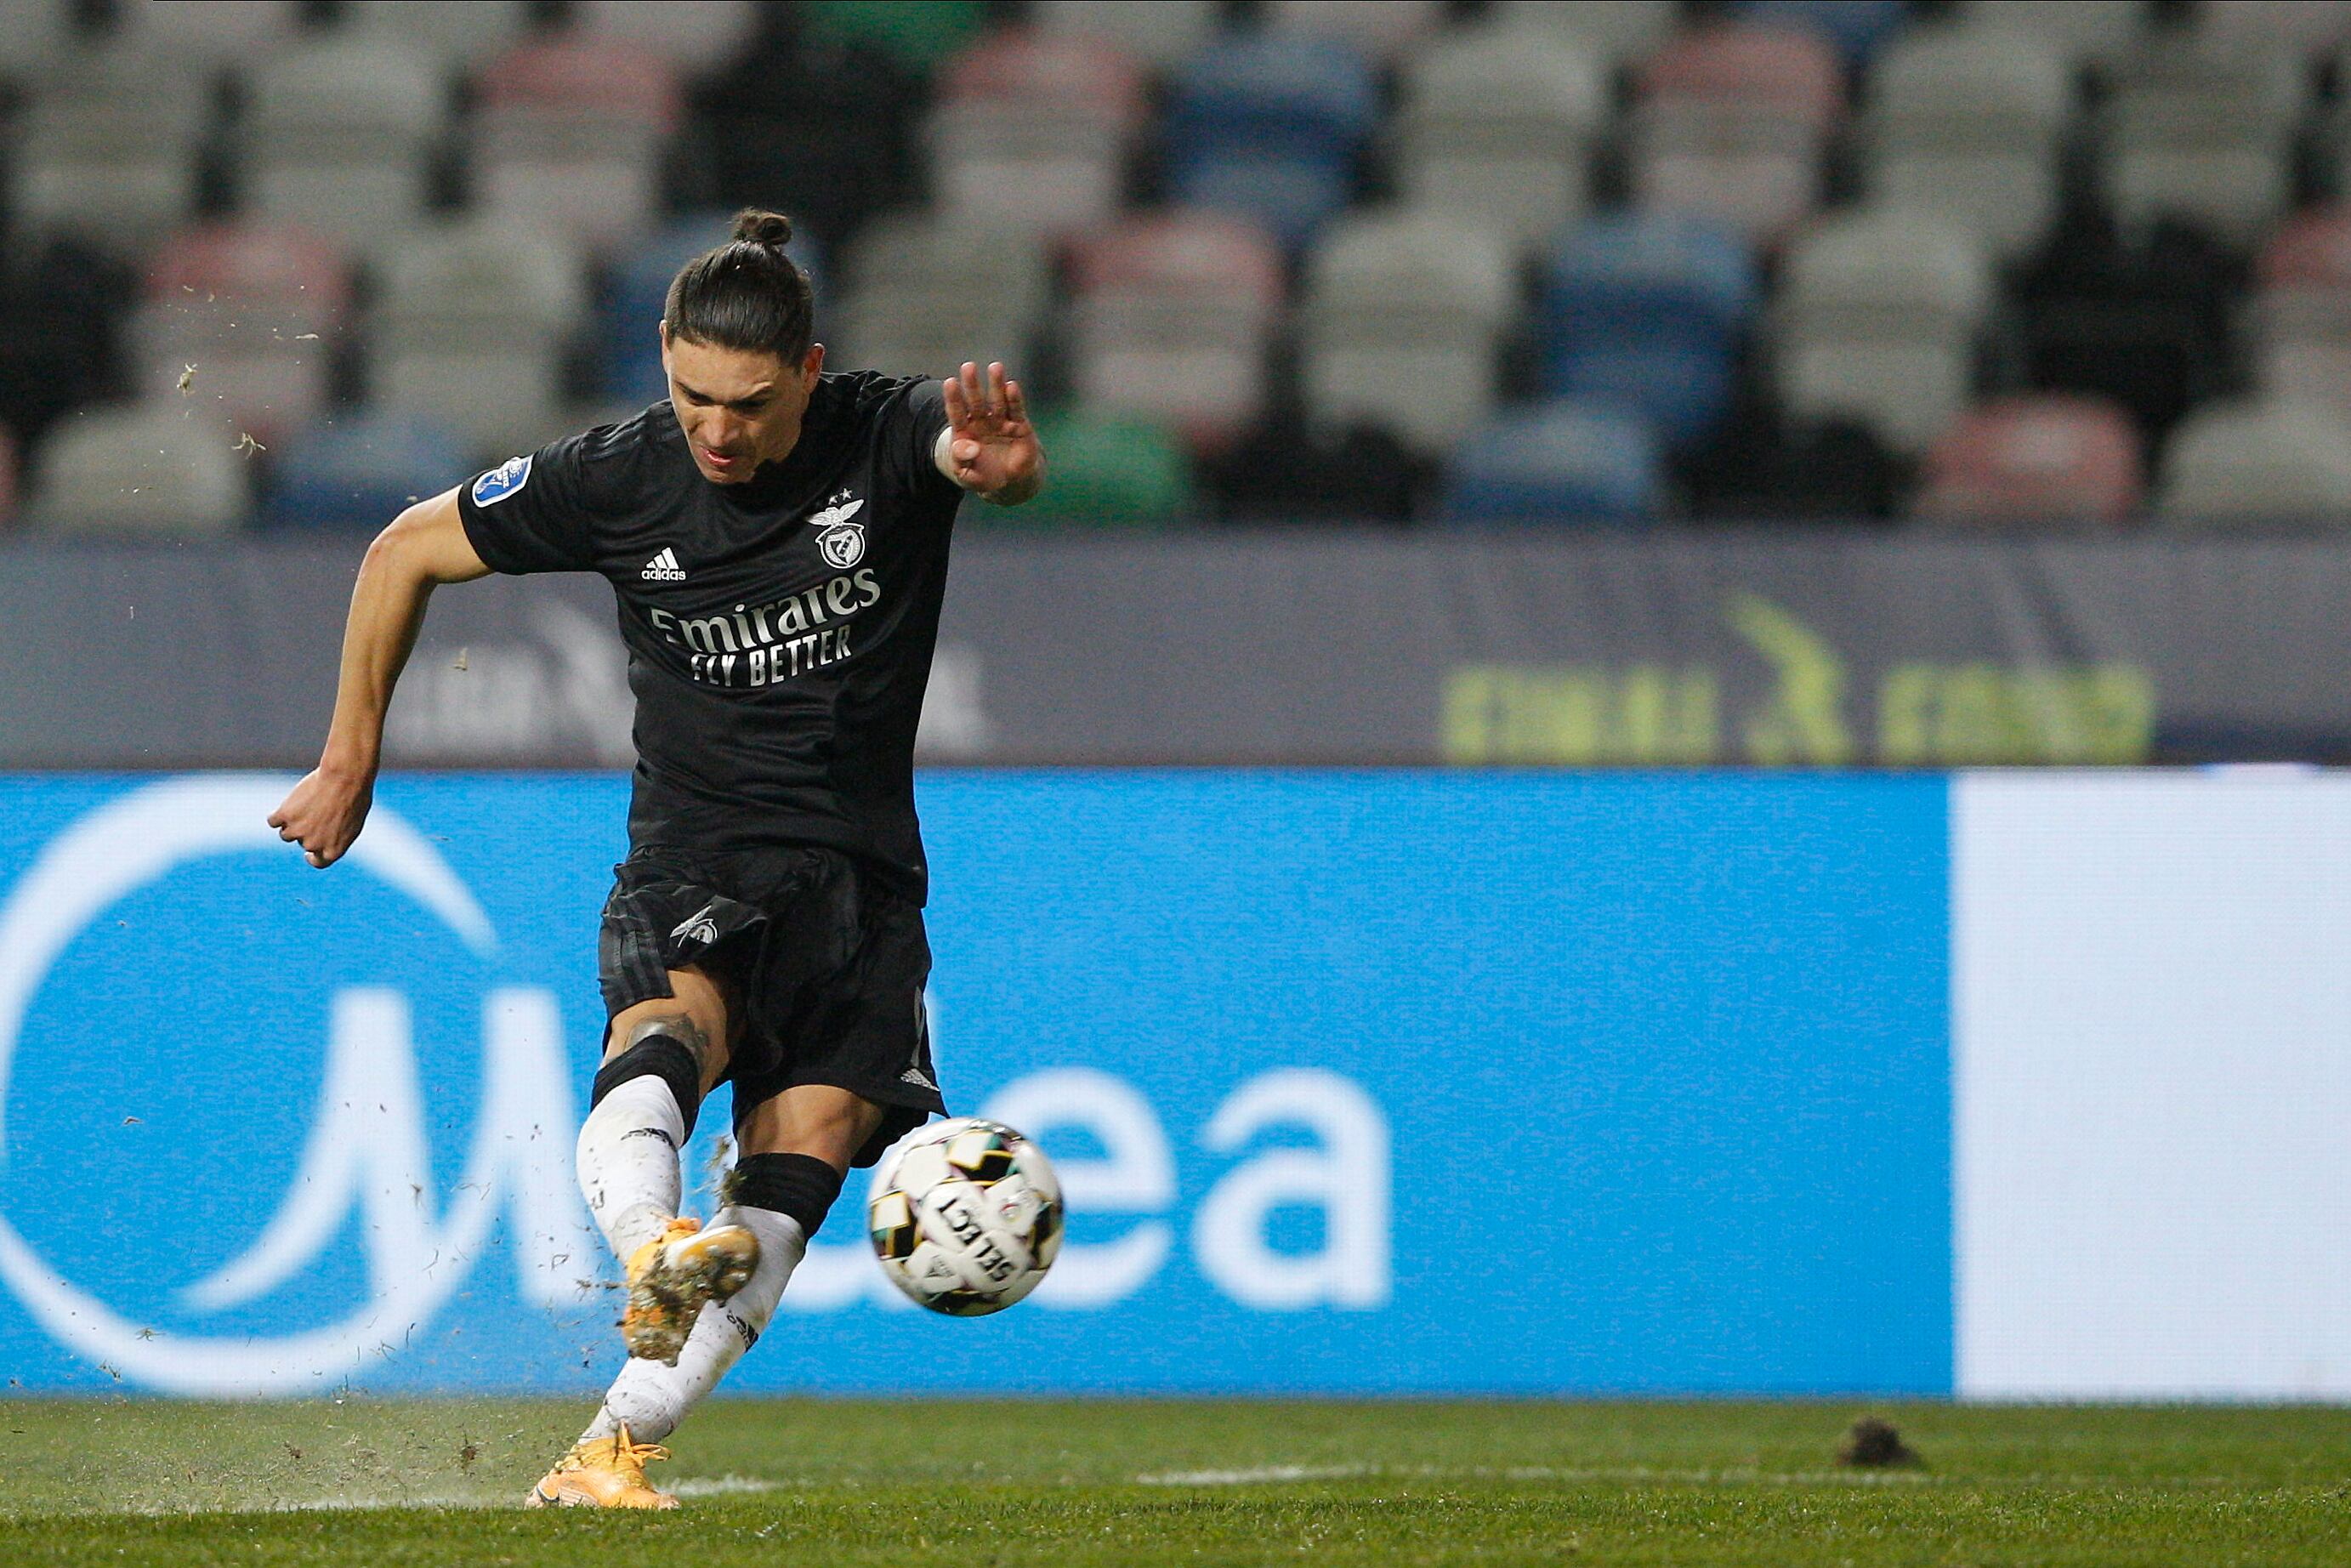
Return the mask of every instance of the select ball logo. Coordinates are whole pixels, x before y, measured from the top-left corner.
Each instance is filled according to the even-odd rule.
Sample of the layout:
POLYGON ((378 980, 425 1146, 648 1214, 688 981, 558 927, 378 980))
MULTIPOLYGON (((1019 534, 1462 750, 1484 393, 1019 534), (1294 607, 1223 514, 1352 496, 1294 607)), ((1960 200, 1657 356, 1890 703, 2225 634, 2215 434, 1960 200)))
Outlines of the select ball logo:
POLYGON ((878 1173, 868 1207, 869 1232, 885 1274, 911 1299, 936 1312, 957 1316, 985 1315, 1020 1301, 1042 1279, 1061 1248, 1061 1199, 1059 1183, 1040 1149, 1008 1125, 977 1118, 956 1118, 931 1125, 899 1145, 878 1173))
POLYGON ((811 517, 810 521, 820 552, 828 564, 837 569, 847 569, 860 563, 865 552, 864 525, 851 520, 866 504, 862 498, 851 498, 845 490, 832 497, 827 507, 811 517))

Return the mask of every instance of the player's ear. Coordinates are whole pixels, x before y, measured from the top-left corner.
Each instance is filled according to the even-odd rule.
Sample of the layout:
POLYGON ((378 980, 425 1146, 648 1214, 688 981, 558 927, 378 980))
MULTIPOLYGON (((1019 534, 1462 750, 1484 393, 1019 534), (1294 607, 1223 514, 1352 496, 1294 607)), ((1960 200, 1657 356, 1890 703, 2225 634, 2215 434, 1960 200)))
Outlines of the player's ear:
POLYGON ((821 371, 825 358, 825 347, 820 343, 812 343, 804 358, 801 367, 802 373, 811 383, 821 371))

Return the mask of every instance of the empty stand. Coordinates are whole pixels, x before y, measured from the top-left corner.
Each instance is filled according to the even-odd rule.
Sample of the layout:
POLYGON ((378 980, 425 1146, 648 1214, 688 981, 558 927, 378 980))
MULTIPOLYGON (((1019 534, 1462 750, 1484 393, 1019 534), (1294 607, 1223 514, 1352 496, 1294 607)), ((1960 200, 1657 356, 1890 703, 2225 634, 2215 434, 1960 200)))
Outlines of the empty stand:
POLYGON ((1083 238, 1072 247, 1071 371, 1078 395, 1090 406, 1140 415, 1174 424, 1200 450, 1228 445, 1257 418, 1267 391, 1266 339, 1283 296, 1280 256, 1262 232, 1237 218, 1217 214, 1178 211, 1137 218, 1117 228, 1083 238))
POLYGON ((1648 60, 1640 73, 1640 100, 1633 120, 1633 182, 1638 200, 1651 206, 1702 212, 1728 223, 1757 241, 1772 242, 1820 202, 1822 156, 1844 107, 1841 73, 1834 48, 1816 34, 1755 24, 1725 23, 1674 36, 1648 60))
POLYGON ((2001 258, 2021 256, 2044 235, 2055 214, 2060 191, 2059 152, 2071 110, 2072 82, 2063 61, 2027 34, 1998 26, 1925 29, 1891 46, 1876 66, 1863 137, 1870 193, 1876 204, 1927 214, 1968 229, 2001 258))
POLYGON ((569 334, 583 304, 578 257, 565 245, 541 232, 488 218, 448 225, 399 248, 385 264, 371 367, 374 395, 384 408, 417 413, 446 423, 476 455, 486 459, 532 449, 560 432, 562 365, 569 334))
POLYGON ((74 9, 55 0, 0 0, 0 77, 22 85, 36 82, 47 73, 66 64, 81 38, 74 9))
POLYGON ((340 9, 342 28, 360 36, 392 39, 426 50, 441 67, 453 69, 473 69, 498 55, 533 28, 528 0, 342 0, 340 9))
POLYGON ((217 536, 243 524, 248 508, 248 457, 240 454, 233 434, 211 419, 190 418, 177 401, 86 409, 58 422, 39 450, 28 523, 50 533, 121 533, 217 536))
POLYGON ((1037 497, 1014 512, 988 514, 988 523, 1023 522, 1097 527, 1127 527, 1162 525, 1191 513, 1195 505, 1189 465, 1180 444, 1160 426, 1145 421, 1066 411, 1039 415, 1039 434, 1051 456, 1052 481, 1037 497))
POLYGON ((2116 89, 2102 120, 2105 199, 2126 223, 2169 217, 2197 223, 2232 243, 2249 244, 2259 229, 2282 213, 2291 192, 2287 149, 2304 106, 2303 71, 2294 52, 2282 44, 2258 37, 2226 39, 2187 35, 2157 37, 2115 62, 2116 89))
POLYGON ((336 245, 307 231, 275 225, 214 225, 177 234, 159 251, 149 275, 145 298, 132 319, 128 337, 135 386, 142 395, 160 403, 176 396, 269 443, 309 421, 325 406, 331 390, 334 353, 341 335, 350 287, 347 262, 336 245))
POLYGON ((1637 61, 1660 47, 1679 24, 1681 9, 1677 0, 1496 0, 1487 8, 1493 26, 1513 36, 1565 42, 1593 57, 1610 71, 1637 61))
POLYGON ((1144 111, 1143 73, 1128 57, 1108 43, 1082 37, 1023 32, 1001 33, 957 57, 941 69, 935 85, 938 99, 925 128, 932 190, 938 204, 951 216, 1061 232, 1107 222, 1122 204, 1126 152, 1144 111))
POLYGON ((1401 193, 1414 206, 1454 214, 1523 244, 1547 238, 1585 208, 1592 150, 1609 109, 1602 65, 1594 55, 1550 34, 1516 34, 1489 27, 1437 42, 1404 66, 1404 108, 1396 128, 1396 175, 1401 193))
POLYGON ((1992 279, 1981 256, 1963 233, 1931 218, 1896 211, 1872 211, 1827 217, 1790 245, 1777 310, 1775 382, 1790 416, 1799 419, 1850 418, 1899 450, 1917 451, 1940 435, 1970 399, 1977 332, 1992 298, 1992 279))
POLYGON ((2338 205, 2301 214, 2275 234, 2262 256, 2253 313, 2261 383, 2272 393, 2290 401, 2314 403, 2351 421, 2351 210, 2338 205))
POLYGON ((422 225, 430 193, 433 159, 446 111, 444 78, 432 53, 414 44, 393 38, 346 37, 305 43, 254 68, 248 78, 249 101, 241 136, 248 207, 258 215, 281 223, 297 224, 362 248, 394 240, 422 225))
POLYGON ((1735 11, 1744 19, 1762 25, 1807 29, 1826 38, 1849 66, 1865 67, 1903 26, 1909 8, 1905 0, 1740 0, 1735 11))
POLYGON ((573 0, 572 12, 578 30, 589 37, 653 52, 677 70, 707 70, 721 65, 748 45, 758 26, 756 0, 661 0, 661 4, 647 4, 643 0, 573 0))
POLYGON ((1459 523, 1632 523, 1654 518, 1662 502, 1660 456, 1653 434, 1638 417, 1609 406, 1565 402, 1506 413, 1457 450, 1450 467, 1442 507, 1446 519, 1459 523))
POLYGON ((208 68, 252 62, 290 44, 301 24, 301 8, 297 0, 143 0, 112 7, 115 45, 152 59, 200 64, 208 68))
POLYGON ((1966 26, 1997 26, 2027 34, 2071 69, 2100 68, 2136 49, 2147 35, 2150 0, 1970 0, 1959 17, 1966 26))
POLYGON ((901 0, 803 0, 799 8, 810 32, 842 43, 867 46, 886 54, 916 73, 925 73, 977 40, 987 25, 987 6, 978 0, 926 0, 911 5, 901 0))
POLYGON ((1443 0, 1272 0, 1264 9, 1264 24, 1273 31, 1337 40, 1371 59, 1395 61, 1437 29, 1443 18, 1443 0))
POLYGON ((1669 441, 1687 441, 1710 429, 1729 406, 1735 365, 1745 330, 1757 308, 1760 286, 1748 250, 1734 234, 1710 220, 1688 214, 1646 214, 1597 219, 1563 235, 1547 262, 1536 327, 1545 387, 1561 395, 1623 405, 1637 412, 1669 441))
POLYGON ((185 219, 195 204, 199 144, 208 132, 213 109, 211 78, 174 61, 119 48, 79 57, 40 83, 24 117, 12 157, 11 219, 37 234, 68 235, 118 254, 136 255, 185 219))
POLYGON ((662 146, 679 118, 680 94, 673 68, 660 56, 616 41, 572 38, 526 43, 500 57, 482 73, 475 132, 474 172, 477 204, 508 220, 536 225, 597 252, 615 249, 653 225, 658 211, 662 146))
POLYGON ((1263 33, 1218 38, 1195 57, 1178 78, 1163 140, 1170 188, 1184 204, 1240 213, 1293 249, 1302 246, 1353 196, 1356 157, 1373 128, 1378 106, 1371 73, 1362 56, 1333 41, 1263 33))
POLYGON ((348 413, 325 418, 299 434, 277 465, 264 515, 274 527, 302 529, 382 528, 410 505, 439 494, 470 477, 466 451, 455 434, 430 420, 414 414, 348 413))
POLYGON ((2156 509, 2169 528, 2185 530, 2224 531, 2351 527, 2351 430, 2331 413, 2310 405, 2279 401, 2220 403, 2199 411, 2181 423, 2166 455, 2156 509))
POLYGON ((1386 430, 1420 452, 1442 452, 1484 421, 1497 396, 1496 349, 1499 334, 1518 308, 1516 272, 1501 239, 1436 213, 1411 211, 1354 218, 1333 227, 1311 259, 1302 306, 1301 380, 1308 412, 1316 424, 1332 430, 1358 423, 1386 430))
POLYGON ((1028 361, 1031 337, 1046 308, 1050 275, 1045 244, 1034 231, 910 213, 876 221, 844 256, 845 300, 828 332, 837 365, 874 368, 899 374, 941 375, 966 361, 1004 360, 1019 375, 1028 361))
POLYGON ((2143 488, 2138 437, 2126 413, 2112 403, 2083 399, 2025 396, 1994 401, 1968 411, 1929 452, 1914 516, 1952 529, 2105 530, 2119 527, 2137 510, 2143 488))
POLYGON ((1191 57, 1218 28, 1219 0, 1163 0, 1152 5, 1135 5, 1130 0, 1031 0, 1028 16, 1039 30, 1050 36, 1083 37, 1107 44, 1156 70, 1167 70, 1191 57))

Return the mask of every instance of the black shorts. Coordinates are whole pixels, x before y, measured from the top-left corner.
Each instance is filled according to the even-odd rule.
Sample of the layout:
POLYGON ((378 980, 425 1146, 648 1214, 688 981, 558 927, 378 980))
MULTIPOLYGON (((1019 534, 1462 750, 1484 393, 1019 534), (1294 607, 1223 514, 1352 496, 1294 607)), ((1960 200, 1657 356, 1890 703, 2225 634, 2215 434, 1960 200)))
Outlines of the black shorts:
POLYGON ((743 1017, 725 1081, 733 1082, 737 1132, 753 1109, 784 1090, 802 1083, 839 1086, 886 1108, 884 1121, 852 1162, 869 1166, 898 1138, 946 1109, 932 1060, 923 993, 932 962, 921 909, 834 850, 810 847, 705 859, 661 848, 638 849, 615 869, 615 884, 603 909, 600 944, 600 979, 609 1017, 643 1001, 673 995, 666 972, 690 963, 729 986, 743 1017))

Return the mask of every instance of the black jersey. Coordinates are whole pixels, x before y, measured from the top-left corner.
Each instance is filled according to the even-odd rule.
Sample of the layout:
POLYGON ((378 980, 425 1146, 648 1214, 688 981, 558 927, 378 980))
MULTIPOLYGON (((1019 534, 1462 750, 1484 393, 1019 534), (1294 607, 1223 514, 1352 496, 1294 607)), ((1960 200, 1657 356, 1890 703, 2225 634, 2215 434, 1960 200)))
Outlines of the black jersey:
POLYGON ((597 570, 614 586, 636 703, 631 845, 705 856, 794 843, 832 846, 863 859, 919 902, 927 879, 913 800, 913 749, 940 615, 952 525, 963 491, 936 469, 933 448, 946 422, 941 384, 867 373, 821 375, 792 453, 739 486, 717 486, 700 476, 667 401, 628 421, 566 438, 481 476, 459 494, 463 526, 483 562, 502 572, 597 570))

